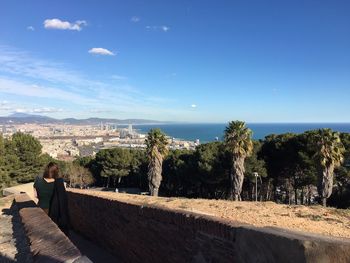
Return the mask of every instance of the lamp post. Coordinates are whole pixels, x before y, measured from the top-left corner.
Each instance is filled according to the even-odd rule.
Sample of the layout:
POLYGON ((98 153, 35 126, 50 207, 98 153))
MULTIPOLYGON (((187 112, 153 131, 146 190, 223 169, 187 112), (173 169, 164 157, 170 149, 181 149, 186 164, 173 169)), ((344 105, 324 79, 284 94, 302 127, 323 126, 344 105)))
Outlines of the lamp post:
POLYGON ((255 177, 255 200, 257 203, 257 180, 258 176, 259 176, 257 172, 254 172, 253 174, 255 177))

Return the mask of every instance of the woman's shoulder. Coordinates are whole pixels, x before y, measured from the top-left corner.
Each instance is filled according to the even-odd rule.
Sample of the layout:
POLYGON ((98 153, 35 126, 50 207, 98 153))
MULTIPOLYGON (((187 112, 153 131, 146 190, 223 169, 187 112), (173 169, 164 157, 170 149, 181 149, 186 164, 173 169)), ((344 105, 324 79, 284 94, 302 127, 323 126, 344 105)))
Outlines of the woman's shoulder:
POLYGON ((61 177, 55 179, 55 184, 58 185, 64 185, 64 179, 61 177))
POLYGON ((42 176, 38 175, 37 175, 34 180, 34 188, 38 183, 42 182, 43 178, 42 176))

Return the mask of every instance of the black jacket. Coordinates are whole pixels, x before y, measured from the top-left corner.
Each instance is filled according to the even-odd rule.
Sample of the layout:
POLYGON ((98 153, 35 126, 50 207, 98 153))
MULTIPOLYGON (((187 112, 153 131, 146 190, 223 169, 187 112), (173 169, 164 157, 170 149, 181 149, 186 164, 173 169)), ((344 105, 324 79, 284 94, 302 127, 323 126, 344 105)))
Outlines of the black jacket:
POLYGON ((64 186, 64 182, 62 178, 59 178, 55 180, 54 184, 54 188, 50 204, 49 212, 49 216, 59 227, 66 235, 68 235, 69 229, 69 220, 68 201, 67 194, 64 186))

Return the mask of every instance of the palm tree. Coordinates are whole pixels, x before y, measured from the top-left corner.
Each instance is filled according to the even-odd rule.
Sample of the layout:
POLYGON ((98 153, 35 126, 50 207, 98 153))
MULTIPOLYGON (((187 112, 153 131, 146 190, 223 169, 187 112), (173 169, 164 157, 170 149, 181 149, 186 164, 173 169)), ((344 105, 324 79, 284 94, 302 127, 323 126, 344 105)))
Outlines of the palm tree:
POLYGON ((228 150, 232 155, 232 166, 230 174, 230 193, 229 198, 238 201, 242 200, 240 194, 241 194, 244 177, 245 168, 244 166, 245 158, 251 155, 253 150, 253 143, 251 137, 253 132, 248 128, 247 128, 244 122, 238 121, 231 121, 228 125, 225 130, 225 143, 228 150))
POLYGON ((320 202, 323 206, 326 206, 326 201, 330 196, 332 194, 334 169, 341 165, 343 158, 343 154, 345 150, 340 138, 340 134, 329 129, 319 129, 314 138, 314 144, 316 147, 316 152, 315 157, 317 165, 318 171, 318 190, 320 202))
POLYGON ((151 129, 149 132, 145 142, 147 147, 146 150, 149 161, 148 168, 148 176, 150 195, 154 196, 158 196, 158 193, 162 178, 162 165, 164 157, 167 155, 168 151, 167 145, 168 143, 165 134, 161 130, 157 128, 158 129, 151 129))

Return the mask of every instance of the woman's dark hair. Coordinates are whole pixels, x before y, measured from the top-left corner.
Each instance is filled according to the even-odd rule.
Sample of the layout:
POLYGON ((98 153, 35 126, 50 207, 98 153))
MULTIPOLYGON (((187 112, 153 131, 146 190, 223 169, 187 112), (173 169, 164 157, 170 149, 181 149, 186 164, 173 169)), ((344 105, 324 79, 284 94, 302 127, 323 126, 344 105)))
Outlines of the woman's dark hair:
POLYGON ((54 162, 50 162, 46 167, 43 175, 44 178, 51 178, 55 179, 59 177, 59 169, 58 165, 54 162))

